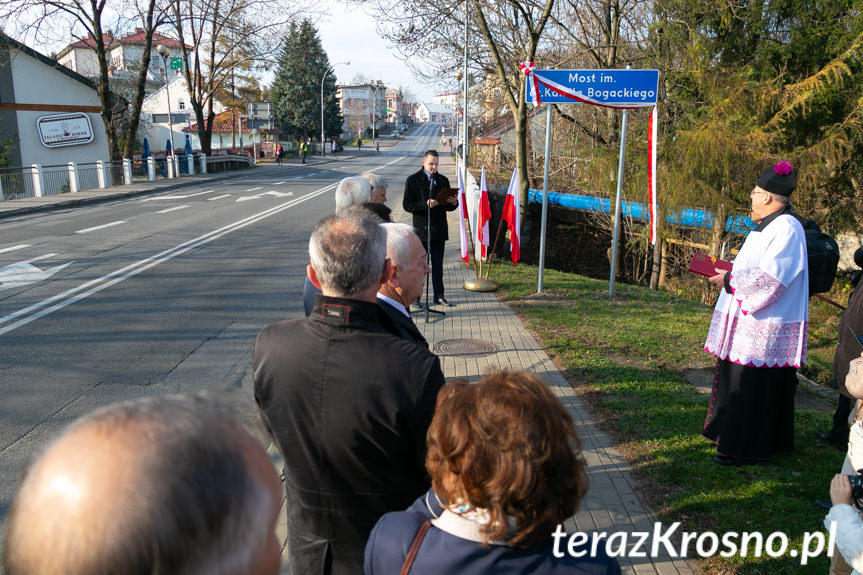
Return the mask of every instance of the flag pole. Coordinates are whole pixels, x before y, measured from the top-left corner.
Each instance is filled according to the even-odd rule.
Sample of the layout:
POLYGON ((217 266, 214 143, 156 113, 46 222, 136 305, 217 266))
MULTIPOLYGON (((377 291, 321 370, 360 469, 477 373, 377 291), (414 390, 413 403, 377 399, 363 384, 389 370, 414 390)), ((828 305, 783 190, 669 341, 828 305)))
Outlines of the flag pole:
POLYGON ((478 275, 477 268, 477 260, 475 252, 475 247, 472 233, 470 223, 470 217, 462 218, 466 221, 467 229, 467 233, 470 239, 470 250, 473 254, 474 266, 473 264, 475 275, 478 275))
POLYGON ((467 228, 467 234, 470 239, 470 249, 474 254, 474 266, 473 264, 475 275, 478 277, 474 240, 471 229, 469 212, 467 209, 467 178, 468 172, 466 164, 462 164, 460 175, 461 177, 461 195, 464 205, 460 205, 459 210, 461 212, 460 217, 466 222, 467 228), (464 217, 466 213, 467 217, 464 217))
POLYGON ((486 279, 490 273, 490 270, 492 266, 494 254, 496 252, 496 248, 501 230, 503 221, 504 221, 502 216, 499 220, 499 224, 496 235, 494 243, 492 249, 488 269, 486 273, 486 279))

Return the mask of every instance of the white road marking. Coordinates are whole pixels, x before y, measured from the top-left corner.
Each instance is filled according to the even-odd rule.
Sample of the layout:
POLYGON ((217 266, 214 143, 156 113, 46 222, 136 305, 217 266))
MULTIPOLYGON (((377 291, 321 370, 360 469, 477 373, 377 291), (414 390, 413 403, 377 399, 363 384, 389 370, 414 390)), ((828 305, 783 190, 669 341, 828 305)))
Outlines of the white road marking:
POLYGON ((45 254, 41 256, 36 257, 19 263, 29 263, 46 259, 53 257, 57 255, 56 253, 48 253, 50 254, 45 254))
POLYGON ((230 194, 226 194, 218 196, 211 198, 209 198, 208 201, 213 201, 221 199, 226 197, 230 197, 230 194))
POLYGON ((18 245, 2 249, 0 249, 0 253, 4 253, 14 251, 25 248, 31 246, 28 244, 22 244, 18 245))
POLYGON ((0 290, 10 289, 40 282, 71 264, 71 262, 46 270, 42 270, 37 267, 30 264, 31 262, 55 256, 58 254, 47 254, 27 261, 18 262, 0 269, 0 290))
POLYGON ((23 326, 132 277, 140 273, 203 245, 314 198, 332 191, 337 184, 330 184, 313 192, 273 207, 183 243, 179 245, 95 279, 0 318, 0 324, 9 324, 0 328, 0 336, 23 326))
POLYGON ((272 185, 278 185, 286 183, 285 181, 278 181, 280 182, 276 182, 272 185))
POLYGON ((263 188, 261 187, 263 186, 257 186, 259 187, 255 187, 245 190, 245 192, 251 192, 256 191, 263 188))
POLYGON ((283 193, 272 190, 253 196, 246 196, 238 198, 236 202, 246 201, 260 198, 261 196, 268 195, 272 195, 276 197, 288 197, 293 196, 293 192, 289 192, 283 193))
POLYGON ((206 190, 208 191, 199 192, 191 194, 177 195, 157 196, 145 198, 139 201, 143 202, 163 200, 184 199, 214 192, 216 190, 206 190))
POLYGON ((180 205, 182 206, 178 206, 159 211, 155 212, 158 214, 163 214, 178 210, 186 209, 187 208, 191 206, 187 205, 180 205))
POLYGON ((107 224, 103 225, 76 231, 75 233, 80 234, 88 233, 94 231, 99 230, 118 225, 126 223, 126 221, 117 221, 107 224))

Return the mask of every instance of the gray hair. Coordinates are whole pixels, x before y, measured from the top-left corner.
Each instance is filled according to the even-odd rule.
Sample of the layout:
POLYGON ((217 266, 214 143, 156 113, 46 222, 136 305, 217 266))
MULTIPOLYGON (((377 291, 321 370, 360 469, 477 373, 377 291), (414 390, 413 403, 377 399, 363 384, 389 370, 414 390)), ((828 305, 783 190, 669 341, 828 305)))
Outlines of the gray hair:
POLYGON ((412 225, 404 223, 385 223, 381 225, 386 233, 386 241, 387 257, 396 265, 401 267, 407 265, 411 253, 409 240, 411 235, 418 238, 412 225))
POLYGON ((64 434, 91 428, 103 437, 137 435, 142 440, 127 449, 138 449, 134 484, 121 485, 116 500, 105 500, 112 523, 99 533, 78 525, 65 525, 64 517, 46 508, 40 493, 54 476, 50 462, 44 470, 41 458, 28 468, 23 477, 10 510, 3 563, 7 575, 36 572, 53 575, 69 573, 187 574, 208 573, 224 575, 247 573, 257 562, 261 538, 268 535, 261 529, 262 519, 277 504, 248 464, 245 454, 253 440, 222 406, 199 395, 176 395, 137 399, 102 408, 78 420, 64 434), (53 547, 56 557, 50 558, 44 551, 53 547))
POLYGON ((386 235, 377 216, 362 207, 356 207, 324 218, 317 226, 312 234, 309 244, 310 262, 325 295, 350 298, 380 281, 384 268, 386 257, 386 235))
POLYGON ((770 196, 773 202, 777 203, 781 206, 784 206, 790 204, 790 199, 788 196, 784 196, 779 194, 776 194, 771 192, 767 192, 770 196))
POLYGON ((340 181, 335 191, 336 213, 342 212, 355 205, 369 201, 370 195, 369 181, 365 177, 356 176, 344 178, 340 181))
POLYGON ((378 189, 376 188, 382 187, 386 189, 388 188, 388 184, 386 180, 381 176, 377 174, 373 173, 366 173, 365 176, 372 187, 372 193, 378 189))

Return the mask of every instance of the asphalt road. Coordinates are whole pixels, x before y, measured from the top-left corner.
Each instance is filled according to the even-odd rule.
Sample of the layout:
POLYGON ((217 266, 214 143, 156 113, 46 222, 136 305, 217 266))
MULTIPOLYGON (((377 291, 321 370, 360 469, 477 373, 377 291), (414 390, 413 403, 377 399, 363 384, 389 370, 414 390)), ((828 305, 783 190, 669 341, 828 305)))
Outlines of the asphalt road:
POLYGON ((439 125, 416 126, 396 144, 383 137, 380 155, 370 147, 359 154, 314 166, 270 166, 257 168, 246 177, 183 190, 70 209, 31 214, 0 222, 0 466, 0 539, 5 531, 6 514, 19 476, 30 458, 75 418, 98 407, 129 398, 205 389, 228 395, 248 421, 256 419, 251 390, 251 350, 257 332, 268 323, 302 315, 301 295, 307 257, 307 240, 315 223, 334 210, 333 188, 341 178, 372 170, 389 180, 388 202, 396 221, 411 221, 401 209, 404 179, 420 167, 424 150, 441 146, 439 125))

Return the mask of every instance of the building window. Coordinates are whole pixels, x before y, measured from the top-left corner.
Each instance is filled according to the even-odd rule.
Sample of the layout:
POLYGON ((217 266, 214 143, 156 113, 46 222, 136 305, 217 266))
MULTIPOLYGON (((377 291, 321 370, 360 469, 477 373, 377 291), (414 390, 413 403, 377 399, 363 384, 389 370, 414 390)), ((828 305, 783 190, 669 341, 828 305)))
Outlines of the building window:
POLYGON ((181 100, 183 99, 179 100, 179 109, 181 110, 185 109, 185 104, 183 100, 181 100))

